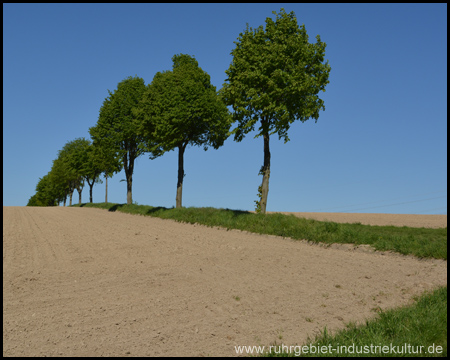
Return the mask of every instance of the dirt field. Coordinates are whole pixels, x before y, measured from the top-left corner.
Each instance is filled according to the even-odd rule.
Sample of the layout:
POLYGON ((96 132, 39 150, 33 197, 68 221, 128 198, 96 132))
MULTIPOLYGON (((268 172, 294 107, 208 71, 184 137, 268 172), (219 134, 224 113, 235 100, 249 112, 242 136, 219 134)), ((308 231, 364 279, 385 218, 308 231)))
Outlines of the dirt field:
POLYGON ((294 214, 295 216, 322 221, 330 221, 342 223, 351 223, 360 222, 361 224, 374 225, 385 225, 402 226, 415 227, 438 228, 447 227, 447 215, 421 215, 403 214, 353 213, 310 213, 298 212, 294 213, 280 212, 283 214, 294 214))
POLYGON ((447 262, 438 260, 421 261, 410 257, 351 249, 347 247, 327 248, 287 239, 178 223, 172 221, 89 208, 62 208, 3 207, 3 356, 236 356, 235 345, 301 344, 324 328, 334 331, 350 321, 361 322, 376 315, 376 308, 386 309, 410 303, 412 296, 447 283, 447 262))

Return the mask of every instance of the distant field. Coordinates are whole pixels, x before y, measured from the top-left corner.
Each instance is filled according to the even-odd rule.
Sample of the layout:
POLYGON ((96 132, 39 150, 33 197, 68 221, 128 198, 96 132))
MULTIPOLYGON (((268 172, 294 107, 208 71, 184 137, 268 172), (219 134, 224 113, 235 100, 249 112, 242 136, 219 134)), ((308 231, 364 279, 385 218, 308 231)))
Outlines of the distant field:
MULTIPOLYGON (((342 223, 351 223, 360 222, 361 224, 372 225, 385 225, 402 226, 415 227, 438 228, 447 227, 447 215, 423 215, 401 214, 390 214, 368 213, 335 213, 313 212, 279 212, 283 214, 292 214, 298 217, 303 217, 309 219, 313 219, 321 221, 330 221, 342 223)), ((267 212, 271 214, 276 212, 267 212)))

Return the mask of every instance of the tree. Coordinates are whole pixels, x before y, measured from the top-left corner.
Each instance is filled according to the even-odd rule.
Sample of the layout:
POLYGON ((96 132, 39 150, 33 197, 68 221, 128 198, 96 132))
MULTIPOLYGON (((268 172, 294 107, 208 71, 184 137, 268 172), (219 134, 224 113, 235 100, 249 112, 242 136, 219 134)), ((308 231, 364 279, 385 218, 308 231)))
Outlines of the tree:
POLYGON ((65 207, 67 196, 69 193, 69 186, 70 184, 67 178, 67 169, 65 165, 63 160, 59 157, 57 159, 53 160, 53 164, 50 173, 49 172, 50 181, 54 189, 54 191, 57 197, 57 202, 63 202, 65 207))
POLYGON ((31 197, 28 202, 27 206, 55 206, 57 205, 56 201, 56 197, 52 190, 52 188, 49 177, 49 174, 48 174, 39 179, 38 183, 36 186, 36 194, 31 197))
MULTIPOLYGON (((127 186, 127 204, 132 204, 132 178, 135 159, 146 151, 142 137, 137 130, 138 126, 138 122, 134 113, 133 109, 136 108, 141 100, 145 87, 144 80, 137 77, 128 77, 119 83, 117 89, 113 92, 108 90, 109 96, 104 100, 96 126, 89 129, 90 135, 95 143, 109 153, 113 153, 112 158, 120 158, 120 169, 123 167, 126 176, 127 186)), ((115 167, 113 171, 118 170, 115 167)))
POLYGON ((37 194, 35 194, 31 196, 26 206, 40 206, 37 198, 37 194))
POLYGON ((68 159, 70 154, 70 144, 66 143, 62 149, 58 153, 58 158, 54 161, 53 166, 54 171, 54 176, 57 177, 58 181, 64 189, 69 197, 69 205, 72 206, 72 199, 76 184, 78 180, 77 176, 74 170, 70 166, 68 159))
POLYGON ((103 147, 100 143, 94 141, 92 145, 93 147, 93 151, 98 162, 98 166, 102 169, 101 173, 103 173, 105 178, 105 203, 109 202, 108 201, 107 197, 108 191, 108 177, 112 177, 114 173, 121 172, 122 168, 121 162, 116 153, 112 151, 110 147, 103 143, 103 147))
POLYGON ((178 170, 176 204, 177 209, 182 206, 182 190, 184 174, 184 155, 187 145, 203 146, 205 151, 211 146, 216 149, 223 145, 224 141, 228 137, 231 124, 231 117, 226 106, 218 96, 216 89, 210 82, 210 76, 200 68, 195 58, 184 54, 172 56, 173 64, 173 71, 158 72, 144 94, 142 102, 137 112, 142 117, 141 132, 147 140, 147 148, 151 150, 154 156, 160 155, 164 152, 178 148, 178 170))
POLYGON ((269 139, 270 135, 277 133, 279 138, 289 142, 288 131, 291 124, 296 120, 305 121, 312 117, 317 121, 319 117, 319 110, 325 110, 324 102, 318 96, 319 91, 325 91, 325 86, 329 83, 328 79, 331 68, 324 60, 326 43, 322 43, 318 34, 316 43, 309 43, 304 24, 299 27, 294 12, 287 13, 282 9, 275 19, 267 18, 265 30, 262 25, 255 29, 247 27, 245 31, 239 35, 235 50, 231 52, 233 59, 226 73, 228 77, 221 90, 225 103, 233 107, 233 119, 238 125, 233 131, 236 141, 241 141, 248 132, 253 131, 259 119, 260 123, 256 137, 262 136, 264 141, 264 163, 260 171, 263 176, 261 188, 261 213, 266 211, 270 172, 270 158, 269 139))
POLYGON ((84 186, 84 177, 85 165, 87 161, 87 149, 90 143, 89 141, 84 138, 78 138, 74 140, 67 142, 64 146, 58 153, 58 157, 55 161, 52 168, 54 168, 55 175, 60 183, 57 187, 62 187, 70 197, 70 205, 72 205, 72 199, 73 191, 77 189, 79 196, 79 204, 81 204, 81 200, 82 190, 84 186))
POLYGON ((86 159, 83 165, 82 172, 83 175, 90 188, 90 195, 89 199, 90 203, 93 203, 93 184, 101 182, 100 177, 105 167, 103 157, 103 153, 99 147, 92 145, 89 140, 86 150, 87 154, 86 159))
POLYGON ((82 190, 84 186, 84 182, 86 177, 88 158, 88 149, 90 145, 90 141, 84 138, 78 138, 66 144, 68 152, 67 154, 66 161, 70 170, 73 175, 73 182, 74 186, 77 190, 79 195, 79 203, 81 206, 82 198, 82 190))

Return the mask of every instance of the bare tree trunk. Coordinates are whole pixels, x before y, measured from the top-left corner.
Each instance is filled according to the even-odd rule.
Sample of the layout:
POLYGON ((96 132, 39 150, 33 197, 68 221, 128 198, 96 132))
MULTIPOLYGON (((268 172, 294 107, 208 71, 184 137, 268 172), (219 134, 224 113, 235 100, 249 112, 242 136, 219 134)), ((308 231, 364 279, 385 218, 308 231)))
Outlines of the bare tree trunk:
POLYGON ((88 183, 90 187, 90 203, 93 203, 93 189, 94 181, 92 181, 92 185, 88 183))
POLYGON ((178 146, 179 150, 178 159, 178 177, 177 184, 176 203, 176 208, 181 208, 182 206, 182 190, 184 174, 184 152, 187 144, 185 145, 180 145, 178 146))
POLYGON ((127 174, 126 176, 127 184, 127 204, 130 205, 132 204, 132 176, 131 174, 127 174))
POLYGON ((79 205, 81 205, 82 201, 82 188, 80 189, 77 188, 77 189, 79 196, 79 205))
POLYGON ((72 206, 72 202, 73 190, 70 192, 70 201, 69 206, 72 206))
POLYGON ((270 158, 269 139, 269 135, 268 131, 263 135, 264 141, 264 163, 262 171, 263 173, 262 187, 261 208, 261 213, 264 214, 266 213, 267 200, 269 188, 270 166, 270 158))
POLYGON ((134 153, 131 149, 130 151, 129 149, 128 154, 125 154, 123 159, 124 161, 124 169, 126 177, 127 187, 127 205, 131 205, 132 203, 132 179, 134 160, 134 153))
POLYGON ((107 178, 108 178, 106 174, 105 176, 105 203, 109 202, 108 201, 107 197, 108 191, 108 185, 107 178))

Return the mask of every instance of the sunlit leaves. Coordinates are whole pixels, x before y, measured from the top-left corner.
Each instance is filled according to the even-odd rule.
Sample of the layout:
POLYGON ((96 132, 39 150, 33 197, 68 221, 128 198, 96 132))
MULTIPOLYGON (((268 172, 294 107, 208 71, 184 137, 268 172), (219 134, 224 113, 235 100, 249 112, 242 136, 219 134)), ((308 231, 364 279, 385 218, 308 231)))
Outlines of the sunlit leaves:
POLYGON ((321 42, 320 36, 316 36, 316 43, 308 43, 309 39, 304 25, 298 26, 294 12, 286 13, 283 8, 279 13, 273 12, 276 16, 275 22, 272 18, 267 18, 265 29, 262 25, 255 29, 248 26, 244 32, 239 35, 236 47, 232 51, 233 59, 226 73, 228 78, 221 91, 221 95, 227 104, 233 106, 233 120, 237 123, 233 131, 236 140, 240 141, 249 132, 254 130, 256 122, 263 117, 269 120, 268 130, 260 126, 258 136, 263 135, 264 131, 275 134, 287 141, 289 140, 288 133, 291 124, 296 120, 305 121, 311 118, 317 120, 319 116, 319 111, 325 109, 323 102, 318 95, 320 91, 325 91, 325 86, 329 83, 328 79, 331 68, 324 60, 326 43, 321 42))
POLYGON ((230 120, 228 109, 218 96, 215 88, 210 82, 210 76, 199 67, 194 57, 183 54, 173 56, 173 71, 158 72, 144 94, 142 103, 138 111, 142 119, 141 133, 153 144, 149 144, 149 148, 158 153, 171 150, 179 146, 192 145, 217 148, 221 146, 228 135, 230 120))
POLYGON ((114 92, 108 91, 109 95, 105 100, 100 110, 99 118, 95 127, 90 129, 90 134, 94 141, 95 146, 103 149, 103 155, 105 159, 105 171, 108 175, 112 172, 118 172, 123 166, 127 180, 127 203, 132 203, 131 191, 132 177, 135 159, 146 151, 146 145, 141 134, 138 131, 140 120, 136 113, 138 106, 141 101, 145 88, 144 80, 138 77, 128 77, 119 83, 117 88, 114 92))
POLYGON ((137 134, 137 128, 138 124, 133 109, 137 107, 142 97, 145 87, 144 80, 138 77, 128 77, 119 83, 117 89, 113 92, 109 91, 109 96, 104 100, 96 126, 90 129, 90 134, 95 143, 106 149, 107 148, 118 155, 121 159, 132 154, 136 157, 140 155, 144 152, 139 146, 142 142, 142 137, 137 134))

